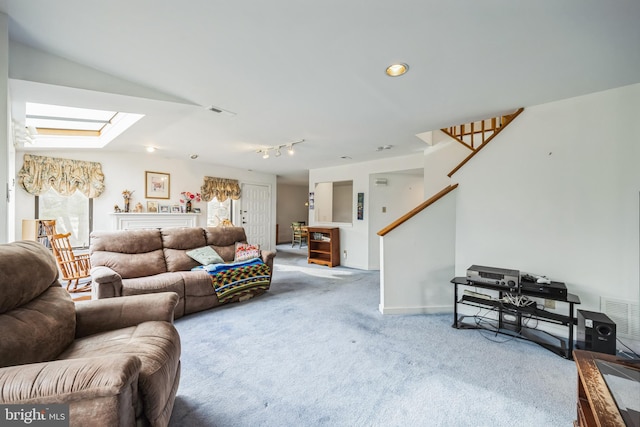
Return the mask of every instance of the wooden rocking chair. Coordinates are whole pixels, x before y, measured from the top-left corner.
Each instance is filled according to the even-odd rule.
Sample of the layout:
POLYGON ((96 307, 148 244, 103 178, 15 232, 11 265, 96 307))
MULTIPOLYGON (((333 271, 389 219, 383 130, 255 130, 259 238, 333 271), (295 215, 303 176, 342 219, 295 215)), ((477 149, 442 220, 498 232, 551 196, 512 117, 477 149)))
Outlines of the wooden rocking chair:
POLYGON ((57 263, 62 275, 62 280, 67 281, 66 288, 69 293, 78 292, 84 292, 92 289, 90 284, 80 287, 79 286, 80 279, 86 278, 90 277, 90 265, 89 254, 76 255, 69 241, 70 232, 65 234, 56 234, 49 237, 50 241, 57 263))

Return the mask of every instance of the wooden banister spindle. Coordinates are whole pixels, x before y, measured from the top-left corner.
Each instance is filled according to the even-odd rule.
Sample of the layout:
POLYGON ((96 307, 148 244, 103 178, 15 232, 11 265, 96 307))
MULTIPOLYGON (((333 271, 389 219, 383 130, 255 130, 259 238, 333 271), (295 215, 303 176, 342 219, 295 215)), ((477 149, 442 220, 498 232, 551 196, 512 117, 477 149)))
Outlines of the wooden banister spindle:
POLYGON ((476 149, 474 147, 474 122, 471 122, 471 132, 470 130, 471 138, 471 145, 472 149, 476 149))

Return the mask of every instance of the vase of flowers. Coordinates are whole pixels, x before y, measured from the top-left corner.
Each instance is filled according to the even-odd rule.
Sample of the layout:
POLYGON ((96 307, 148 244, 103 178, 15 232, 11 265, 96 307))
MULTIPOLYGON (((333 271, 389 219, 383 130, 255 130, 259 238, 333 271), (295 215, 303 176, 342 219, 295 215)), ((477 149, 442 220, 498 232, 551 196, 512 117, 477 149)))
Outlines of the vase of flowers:
POLYGON ((181 198, 180 202, 185 204, 186 206, 185 210, 188 214, 192 212, 192 203, 199 202, 201 201, 201 197, 200 193, 182 192, 181 194, 181 198))

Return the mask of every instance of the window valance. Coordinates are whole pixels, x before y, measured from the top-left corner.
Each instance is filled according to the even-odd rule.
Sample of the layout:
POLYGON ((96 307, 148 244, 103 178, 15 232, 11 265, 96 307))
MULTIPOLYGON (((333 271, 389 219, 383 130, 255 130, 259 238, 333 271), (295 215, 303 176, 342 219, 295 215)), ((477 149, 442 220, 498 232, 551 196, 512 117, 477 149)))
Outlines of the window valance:
POLYGON ((239 200, 241 192, 238 180, 222 178, 210 177, 204 176, 204 183, 201 188, 202 199, 207 202, 212 200, 216 197, 218 201, 223 202, 229 198, 233 200, 239 200))
POLYGON ((51 188, 61 195, 68 196, 73 194, 77 190, 89 198, 97 198, 104 190, 104 176, 100 163, 94 162, 49 157, 24 154, 24 163, 18 174, 18 183, 25 191, 36 196, 46 192, 51 188))

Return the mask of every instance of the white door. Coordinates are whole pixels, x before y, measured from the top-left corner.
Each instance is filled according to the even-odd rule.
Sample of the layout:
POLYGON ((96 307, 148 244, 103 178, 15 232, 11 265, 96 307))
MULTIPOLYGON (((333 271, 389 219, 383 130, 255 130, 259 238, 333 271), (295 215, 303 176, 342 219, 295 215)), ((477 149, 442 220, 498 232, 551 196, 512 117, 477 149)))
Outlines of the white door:
POLYGON ((245 229, 248 242, 254 244, 260 244, 261 248, 267 250, 272 250, 271 245, 271 193, 269 185, 242 184, 241 201, 241 215, 242 225, 245 229))

